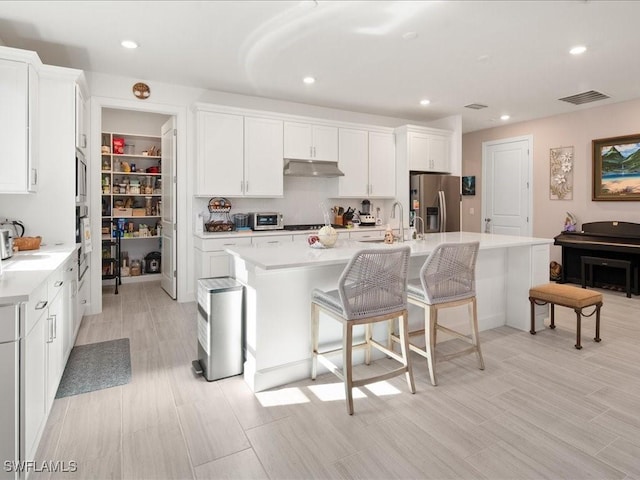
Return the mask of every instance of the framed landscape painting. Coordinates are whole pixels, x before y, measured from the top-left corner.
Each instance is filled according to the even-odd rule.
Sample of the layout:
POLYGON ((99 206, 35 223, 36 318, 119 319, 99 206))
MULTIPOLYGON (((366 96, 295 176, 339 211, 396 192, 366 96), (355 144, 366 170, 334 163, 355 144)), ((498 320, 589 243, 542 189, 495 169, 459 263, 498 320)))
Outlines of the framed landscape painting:
POLYGON ((640 201, 640 134, 627 136, 593 140, 593 178, 592 201, 640 201))

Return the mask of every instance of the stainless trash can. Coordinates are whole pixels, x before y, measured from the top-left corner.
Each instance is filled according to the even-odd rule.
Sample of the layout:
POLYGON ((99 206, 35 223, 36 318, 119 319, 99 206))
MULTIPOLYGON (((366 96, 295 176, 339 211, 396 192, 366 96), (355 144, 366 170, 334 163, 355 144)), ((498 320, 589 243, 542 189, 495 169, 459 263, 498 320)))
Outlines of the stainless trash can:
POLYGON ((199 279, 197 292, 198 306, 198 362, 207 381, 212 381, 236 375, 243 373, 243 323, 244 286, 234 279, 227 277, 217 277, 199 279))

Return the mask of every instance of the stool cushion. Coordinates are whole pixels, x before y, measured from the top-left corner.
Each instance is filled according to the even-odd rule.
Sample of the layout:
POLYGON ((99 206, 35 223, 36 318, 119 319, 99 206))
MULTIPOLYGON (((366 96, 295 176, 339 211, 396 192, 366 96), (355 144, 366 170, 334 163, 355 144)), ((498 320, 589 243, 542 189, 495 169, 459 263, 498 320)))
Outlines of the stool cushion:
POLYGON ((341 302, 338 290, 334 290, 325 292, 319 289, 314 289, 312 292, 312 302, 315 303, 336 314, 344 317, 345 315, 344 309, 341 302))
POLYGON ((419 277, 415 279, 409 279, 407 286, 407 294, 409 298, 412 298, 422 302, 426 302, 426 296, 419 277))
POLYGON ((568 285, 564 284, 549 283, 532 287, 529 291, 529 297, 551 303, 578 309, 597 304, 602 302, 602 294, 594 291, 568 285))

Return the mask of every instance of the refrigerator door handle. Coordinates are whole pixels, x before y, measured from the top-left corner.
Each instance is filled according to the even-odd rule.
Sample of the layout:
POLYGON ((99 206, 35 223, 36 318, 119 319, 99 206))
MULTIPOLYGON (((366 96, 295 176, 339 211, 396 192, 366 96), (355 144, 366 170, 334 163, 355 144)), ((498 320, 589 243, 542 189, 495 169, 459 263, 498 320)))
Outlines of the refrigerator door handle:
POLYGON ((445 192, 441 190, 438 193, 439 199, 440 219, 439 232, 446 232, 447 212, 445 192))

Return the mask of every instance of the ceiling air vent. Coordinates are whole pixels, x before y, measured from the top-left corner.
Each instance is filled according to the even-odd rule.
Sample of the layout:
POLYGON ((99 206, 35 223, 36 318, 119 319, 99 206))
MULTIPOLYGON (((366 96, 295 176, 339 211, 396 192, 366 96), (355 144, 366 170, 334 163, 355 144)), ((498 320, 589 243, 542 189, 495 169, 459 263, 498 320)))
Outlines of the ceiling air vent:
POLYGON ((564 101, 575 105, 579 105, 606 99, 611 97, 596 91, 593 90, 558 99, 561 101, 564 101))
POLYGON ((478 110, 482 109, 487 108, 487 106, 482 104, 474 103, 466 105, 465 104, 465 108, 469 108, 471 109, 478 110))

